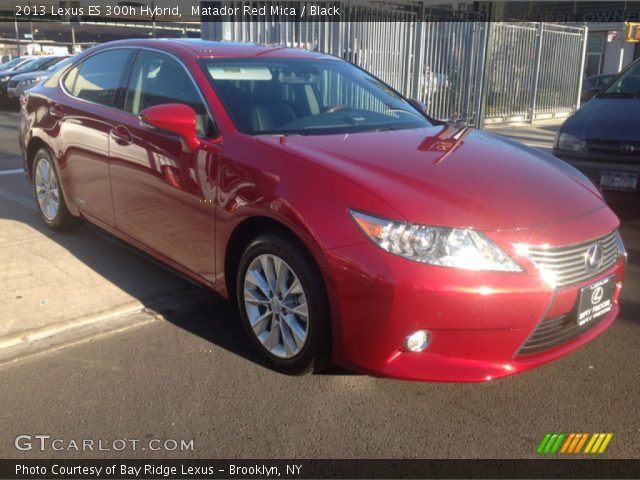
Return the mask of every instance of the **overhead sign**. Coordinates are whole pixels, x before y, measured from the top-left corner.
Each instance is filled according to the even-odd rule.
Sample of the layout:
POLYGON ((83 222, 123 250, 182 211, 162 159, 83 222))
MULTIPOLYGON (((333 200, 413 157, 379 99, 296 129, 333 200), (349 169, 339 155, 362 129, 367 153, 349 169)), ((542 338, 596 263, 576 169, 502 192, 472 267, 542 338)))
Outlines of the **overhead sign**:
POLYGON ((625 26, 625 41, 628 42, 640 43, 640 23, 628 22, 625 26))

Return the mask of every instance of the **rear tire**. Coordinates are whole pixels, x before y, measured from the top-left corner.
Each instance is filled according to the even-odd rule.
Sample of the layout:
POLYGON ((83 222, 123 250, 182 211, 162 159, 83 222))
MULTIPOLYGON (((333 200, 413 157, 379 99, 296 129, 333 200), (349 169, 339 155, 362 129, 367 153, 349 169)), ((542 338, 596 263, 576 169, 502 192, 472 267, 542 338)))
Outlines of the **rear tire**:
POLYGON ((69 211, 66 204, 57 172, 49 150, 44 147, 36 152, 33 162, 32 176, 34 193, 38 210, 42 219, 47 226, 55 230, 67 230, 76 227, 79 223, 79 219, 73 216, 69 211))
POLYGON ((258 237, 248 245, 239 263, 236 285, 238 306, 245 330, 271 368, 287 374, 301 374, 309 372, 324 362, 331 344, 328 332, 329 310, 323 281, 313 259, 300 243, 278 233, 270 233, 258 237))

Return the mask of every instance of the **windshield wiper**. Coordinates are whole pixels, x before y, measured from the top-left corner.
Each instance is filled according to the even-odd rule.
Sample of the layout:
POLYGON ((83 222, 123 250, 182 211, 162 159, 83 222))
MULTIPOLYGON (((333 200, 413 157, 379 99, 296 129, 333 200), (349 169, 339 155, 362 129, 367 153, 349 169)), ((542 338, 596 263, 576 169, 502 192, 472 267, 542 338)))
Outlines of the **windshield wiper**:
POLYGON ((385 131, 392 131, 399 130, 402 128, 400 127, 385 126, 377 128, 376 128, 371 131, 375 131, 378 132, 385 131))

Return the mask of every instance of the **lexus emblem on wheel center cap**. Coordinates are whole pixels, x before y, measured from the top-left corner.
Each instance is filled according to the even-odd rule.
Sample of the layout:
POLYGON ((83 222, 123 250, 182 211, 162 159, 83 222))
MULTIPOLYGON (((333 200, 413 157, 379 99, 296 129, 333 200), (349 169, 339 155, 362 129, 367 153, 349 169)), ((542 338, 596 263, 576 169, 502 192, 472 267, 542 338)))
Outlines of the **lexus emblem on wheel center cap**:
POLYGON ((588 272, 593 272, 600 268, 603 262, 603 251, 602 246, 598 243, 591 245, 586 253, 585 262, 586 268, 588 272))

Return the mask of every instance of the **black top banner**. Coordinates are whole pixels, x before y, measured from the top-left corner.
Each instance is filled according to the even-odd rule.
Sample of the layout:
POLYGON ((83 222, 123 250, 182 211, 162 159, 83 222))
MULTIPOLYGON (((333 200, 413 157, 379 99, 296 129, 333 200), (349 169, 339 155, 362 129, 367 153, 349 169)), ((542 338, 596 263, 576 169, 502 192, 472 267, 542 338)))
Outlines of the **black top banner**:
POLYGON ((497 479, 537 479, 541 478, 568 479, 640 479, 640 460, 498 460, 294 460, 102 460, 30 460, 0 460, 0 479, 68 479, 73 480, 96 479, 163 479, 238 479, 242 478, 321 479, 347 478, 390 479, 400 478, 433 479, 464 479, 468 478, 497 479))
POLYGON ((224 0, 141 0, 137 1, 103 0, 32 0, 21 2, 0 0, 0 20, 8 21, 109 22, 282 22, 387 22, 444 21, 448 22, 471 21, 538 21, 582 24, 587 23, 640 22, 640 1, 462 1, 426 0, 224 0))

